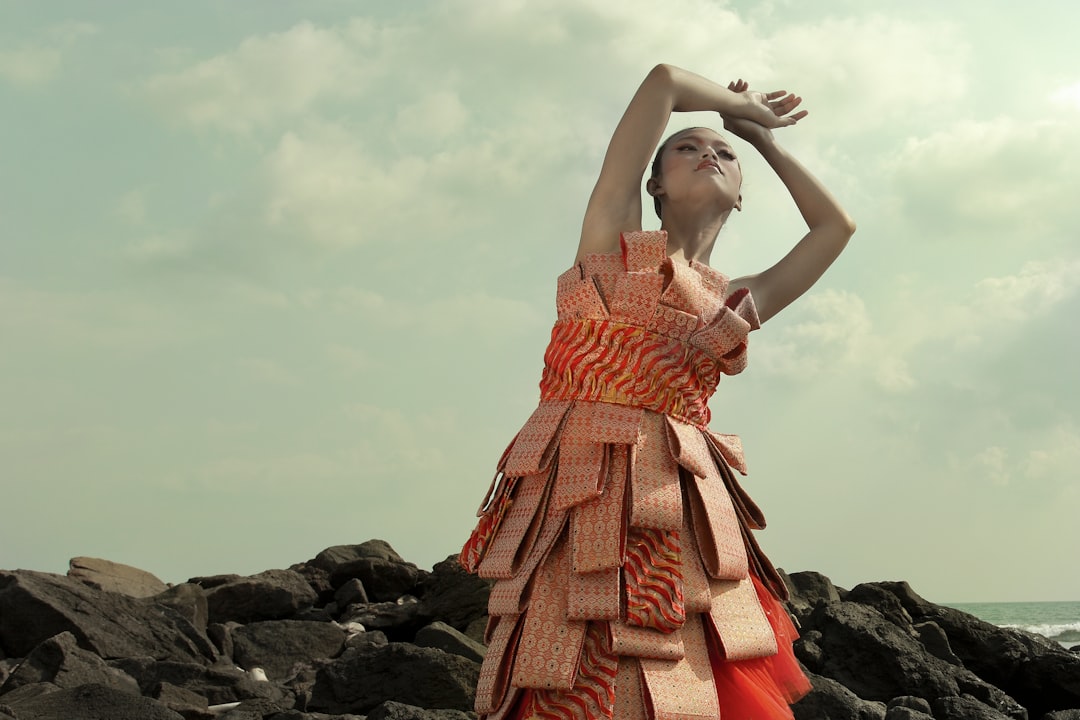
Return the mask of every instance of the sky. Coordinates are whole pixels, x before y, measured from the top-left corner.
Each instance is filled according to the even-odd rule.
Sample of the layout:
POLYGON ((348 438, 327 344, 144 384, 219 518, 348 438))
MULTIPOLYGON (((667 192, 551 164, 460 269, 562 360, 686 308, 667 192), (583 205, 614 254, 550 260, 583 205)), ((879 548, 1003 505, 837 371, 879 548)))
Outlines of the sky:
MULTIPOLYGON (((810 115, 776 136, 835 193, 859 225, 847 250, 813 290, 751 336, 749 369, 722 382, 712 402, 714 430, 742 435, 751 472, 744 484, 769 517, 760 541, 775 563, 788 571, 817 570, 842 586, 901 579, 936 602, 1080 600, 1080 382, 1080 241, 1080 57, 1073 48, 1080 9, 1058 2, 940 2, 634 0, 344 2, 337 0, 153 3, 0 0, 0 565, 64 573, 69 557, 93 556, 141 567, 172 583, 215 572, 249 574, 310 559, 325 547, 381 538, 425 569, 461 549, 500 453, 536 405, 543 352, 554 317, 555 277, 571 265, 585 205, 611 132, 639 81, 660 61, 724 82, 742 76, 758 88, 797 91, 810 115)), ((711 263, 731 277, 762 270, 784 255, 805 229, 782 185, 748 145, 736 144, 744 170, 744 208, 722 232, 711 263)), ((705 113, 674 116, 671 129, 720 122, 705 113)))

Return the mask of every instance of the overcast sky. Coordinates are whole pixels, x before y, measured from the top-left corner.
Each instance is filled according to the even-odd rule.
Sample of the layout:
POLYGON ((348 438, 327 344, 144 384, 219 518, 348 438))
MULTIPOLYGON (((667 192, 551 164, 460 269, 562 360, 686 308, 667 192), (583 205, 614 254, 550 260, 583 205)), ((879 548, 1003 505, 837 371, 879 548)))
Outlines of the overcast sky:
MULTIPOLYGON (((1079 600, 1080 527, 1080 292, 1080 56, 1074 50, 1080 10, 1061 2, 771 2, 552 0, 541 2, 41 2, 0 0, 0 567, 66 572, 68 558, 88 554, 142 567, 173 583, 212 572, 252 573, 309 559, 326 546, 382 538, 423 568, 458 551, 500 454, 532 410, 554 307, 554 280, 573 260, 581 216, 611 131, 638 83, 656 62, 671 62, 722 82, 742 76, 760 88, 803 94, 810 117, 777 135, 841 197, 860 227, 848 250, 810 293, 751 337, 750 369, 723 382, 712 402, 714 430, 742 435, 751 471, 745 485, 769 516, 761 541, 778 566, 823 571, 839 584, 902 578, 934 601, 1079 600)), ((713 252, 713 265, 732 277, 768 267, 800 238, 802 223, 782 187, 741 143, 745 202, 713 252)), ((671 127, 719 123, 714 115, 676 116, 671 127)))

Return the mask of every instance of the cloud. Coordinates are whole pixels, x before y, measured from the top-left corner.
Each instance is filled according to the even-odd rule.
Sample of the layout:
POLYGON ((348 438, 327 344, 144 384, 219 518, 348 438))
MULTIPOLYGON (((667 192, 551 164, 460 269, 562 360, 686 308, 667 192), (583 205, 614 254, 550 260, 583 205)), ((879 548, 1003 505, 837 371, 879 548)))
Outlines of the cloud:
POLYGON ((1080 81, 1070 85, 1064 86, 1056 90, 1050 97, 1052 103, 1080 110, 1080 81))
POLYGON ((18 87, 29 88, 43 85, 54 79, 59 73, 64 63, 66 52, 81 38, 95 34, 98 30, 93 24, 81 22, 72 22, 52 27, 47 31, 45 39, 26 43, 18 47, 7 49, 0 49, 0 78, 18 87))
POLYGON ((193 126, 244 134, 299 115, 324 98, 355 95, 363 88, 365 63, 361 53, 370 27, 365 21, 355 21, 338 28, 319 28, 308 22, 298 24, 284 32, 246 38, 235 50, 211 58, 179 72, 157 75, 146 82, 145 90, 153 101, 170 114, 174 113, 193 126))

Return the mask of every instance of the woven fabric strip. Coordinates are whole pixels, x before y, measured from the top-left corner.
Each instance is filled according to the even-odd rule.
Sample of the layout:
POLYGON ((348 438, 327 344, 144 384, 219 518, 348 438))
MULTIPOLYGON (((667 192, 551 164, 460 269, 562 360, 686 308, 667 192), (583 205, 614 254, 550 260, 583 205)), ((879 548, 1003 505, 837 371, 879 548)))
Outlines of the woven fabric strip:
POLYGON ((679 467, 671 454, 662 416, 649 413, 643 417, 633 460, 630 519, 631 526, 678 531, 682 522, 682 499, 679 480, 679 467))
POLYGON ((621 610, 621 573, 619 567, 583 574, 571 571, 568 583, 568 602, 567 617, 572 620, 614 620, 619 618, 621 610))
POLYGON ((621 445, 609 445, 608 477, 603 493, 600 497, 576 507, 571 511, 572 566, 574 573, 592 573, 600 570, 621 568, 624 558, 626 533, 625 518, 626 514, 625 497, 628 480, 629 447, 621 445))
POLYGON ((648 720, 645 708, 645 701, 641 679, 641 671, 639 663, 635 657, 620 657, 616 679, 616 693, 614 717, 620 720, 648 720))
POLYGON ((777 642, 774 633, 762 608, 752 581, 748 578, 737 581, 713 580, 711 584, 712 606, 708 618, 720 640, 726 659, 730 661, 769 656, 777 654, 777 642))
POLYGON ((493 631, 488 638, 488 649, 480 673, 477 688, 475 706, 478 713, 493 713, 503 702, 514 657, 514 649, 517 644, 521 628, 521 616, 514 615, 498 618, 493 631))
POLYGON ((548 690, 533 691, 531 709, 525 714, 529 719, 556 720, 596 720, 613 717, 619 659, 611 650, 603 623, 591 623, 586 634, 573 688, 568 691, 548 690))
POLYGON ((644 658, 640 659, 645 686, 653 709, 654 720, 716 720, 719 716, 717 696, 700 616, 690 615, 682 631, 686 657, 677 661, 667 661, 644 658))
POLYGON ((477 567, 479 577, 491 579, 508 579, 514 576, 520 566, 522 557, 527 555, 539 532, 540 520, 544 513, 544 500, 548 490, 548 473, 537 473, 518 480, 509 507, 491 540, 485 555, 477 567))
POLYGON ((541 402, 519 433, 506 457, 505 465, 499 468, 505 476, 522 476, 536 473, 550 462, 552 455, 552 440, 571 404, 568 399, 541 402))
POLYGON ((627 559, 623 567, 626 598, 626 623, 630 626, 650 628, 669 633, 679 629, 685 621, 686 616, 684 604, 680 554, 679 532, 675 531, 666 531, 632 527, 627 539, 627 559))

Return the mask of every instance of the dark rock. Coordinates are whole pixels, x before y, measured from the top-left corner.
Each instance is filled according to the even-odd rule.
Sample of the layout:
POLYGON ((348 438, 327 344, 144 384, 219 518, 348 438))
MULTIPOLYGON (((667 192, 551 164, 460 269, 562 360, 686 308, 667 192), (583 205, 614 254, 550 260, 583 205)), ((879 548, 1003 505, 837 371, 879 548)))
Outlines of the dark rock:
POLYGON ((208 625, 207 634, 222 657, 231 661, 233 660, 234 648, 232 632, 235 628, 242 627, 239 623, 231 622, 226 623, 211 623, 208 625))
POLYGON ((14 711, 18 720, 55 720, 59 718, 83 720, 184 720, 183 716, 167 708, 155 700, 104 686, 91 684, 44 694, 35 698, 8 703, 14 711))
POLYGON ((387 645, 389 641, 385 634, 380 631, 370 631, 368 632, 356 633, 349 636, 346 641, 346 647, 353 648, 361 648, 378 647, 387 645))
POLYGON ((946 718, 961 718, 965 720, 1011 720, 1010 716, 984 704, 970 695, 964 695, 960 697, 947 697, 938 699, 934 703, 935 715, 946 718))
POLYGON ((840 595, 838 590, 826 576, 820 573, 809 571, 791 573, 787 577, 790 582, 789 590, 793 600, 802 601, 812 607, 816 605, 840 601, 840 595))
POLYGON ((221 574, 219 575, 191 577, 187 582, 193 584, 197 584, 205 590, 209 590, 222 585, 242 579, 243 576, 235 574, 221 574))
POLYGON ((353 604, 365 604, 370 601, 362 582, 358 579, 354 578, 341 585, 333 595, 334 601, 338 607, 343 608, 353 604))
POLYGON ((269 570, 252 576, 236 578, 214 586, 207 591, 207 598, 210 622, 224 623, 230 620, 241 623, 288 618, 294 615, 301 609, 311 606, 317 599, 316 593, 298 572, 287 570, 269 570))
POLYGON ((71 632, 64 632, 46 640, 37 646, 13 672, 0 689, 0 694, 4 694, 23 686, 47 682, 61 689, 68 689, 94 683, 139 695, 139 687, 134 678, 120 670, 111 667, 95 654, 80 648, 71 632))
POLYGON ((896 706, 888 708, 885 714, 885 720, 934 720, 933 715, 926 713, 903 706, 896 706))
POLYGON ((161 683, 168 683, 205 697, 210 705, 238 702, 246 699, 263 698, 279 702, 291 697, 291 693, 276 683, 255 681, 247 672, 234 667, 221 665, 209 667, 200 665, 172 662, 157 662, 150 658, 127 658, 111 663, 136 679, 143 694, 150 696, 161 683))
POLYGON ((452 627, 442 622, 435 622, 418 630, 413 644, 419 647, 431 647, 464 657, 475 662, 482 663, 486 652, 486 647, 474 641, 452 627))
POLYGON ((805 622, 805 626, 821 633, 819 642, 822 652, 821 674, 838 681, 862 699, 886 701, 900 695, 915 695, 930 700, 942 697, 957 696, 964 692, 976 695, 1002 712, 1015 713, 1022 711, 1014 700, 968 671, 928 654, 922 644, 906 630, 896 626, 870 605, 847 601, 817 605, 805 622))
POLYGON ((931 716, 932 710, 929 702, 923 698, 915 696, 899 696, 894 698, 887 703, 887 709, 892 709, 898 707, 908 708, 931 716))
POLYGON ((469 720, 473 716, 468 713, 458 710, 441 709, 437 710, 431 710, 392 701, 387 701, 374 708, 367 716, 367 720, 469 720))
POLYGON ((947 637, 943 630, 935 622, 927 621, 912 625, 919 640, 928 651, 936 657, 952 664, 963 666, 962 661, 953 653, 947 637))
POLYGON ((262 667, 270 679, 283 681, 295 674, 294 667, 298 664, 312 664, 315 660, 335 658, 343 650, 346 635, 344 631, 333 624, 302 621, 281 620, 252 623, 235 629, 232 633, 234 648, 233 660, 244 669, 262 667))
POLYGON ((324 608, 312 607, 301 609, 289 619, 313 622, 326 623, 330 623, 334 622, 334 614, 324 608))
POLYGON ((464 633, 472 622, 486 618, 489 597, 494 581, 482 579, 465 571, 453 555, 433 567, 433 572, 422 581, 420 588, 421 596, 420 613, 430 621, 441 621, 464 633))
POLYGON ((933 621, 945 632, 952 651, 967 668, 986 682, 999 688, 1025 707, 1033 718, 1041 718, 1044 714, 1058 709, 1080 707, 1080 658, 1047 639, 1012 629, 998 627, 955 609, 930 603, 914 592, 906 582, 877 583, 894 594, 917 622, 933 621))
POLYGON ((367 630, 382 630, 394 641, 410 641, 425 623, 420 615, 418 601, 410 596, 405 596, 398 602, 391 602, 359 604, 348 607, 339 620, 339 624, 359 623, 367 630))
POLYGON ((793 648, 797 658, 806 668, 815 673, 820 673, 824 662, 824 653, 819 644, 822 637, 821 631, 813 630, 806 630, 800 634, 799 639, 795 641, 793 648))
POLYGON ((86 557, 76 557, 69 560, 69 570, 67 575, 96 589, 123 594, 137 598, 151 597, 167 590, 168 586, 154 575, 144 570, 102 559, 86 557))
POLYGON ((412 563, 406 562, 387 542, 380 540, 371 540, 358 545, 346 545, 327 548, 307 564, 323 569, 329 573, 332 587, 338 588, 350 579, 360 579, 370 599, 376 602, 392 601, 403 595, 417 592, 417 585, 429 574, 420 570, 412 563))
POLYGON ((205 590, 199 585, 192 583, 183 583, 145 600, 147 602, 162 606, 171 608, 190 622, 200 633, 205 634, 208 626, 208 605, 205 590))
POLYGON ((265 720, 365 720, 365 716, 350 714, 341 714, 329 715, 322 713, 314 713, 303 712, 296 710, 290 710, 262 717, 265 720))
POLYGON ((419 648, 405 643, 392 643, 387 646, 348 650, 338 659, 320 669, 307 709, 332 713, 358 712, 365 713, 382 703, 389 700, 426 708, 472 710, 480 667, 478 663, 432 648, 419 648))
POLYGON ((317 604, 324 605, 334 598, 335 589, 331 582, 330 571, 307 563, 299 563, 288 568, 301 575, 317 594, 317 604))
POLYGON ((184 688, 176 686, 166 682, 158 683, 152 695, 156 700, 169 709, 181 714, 186 718, 207 716, 208 703, 205 697, 184 688))
POLYGON ((32 571, 0 572, 0 645, 9 655, 21 657, 48 638, 65 631, 71 632, 81 647, 92 651, 104 659, 148 655, 161 659, 201 662, 215 659, 214 648, 205 635, 174 611, 118 594, 97 590, 69 577, 32 571))
POLYGON ((1062 710, 1049 713, 1044 716, 1042 720, 1080 720, 1080 708, 1076 709, 1062 710))
POLYGON ((865 701, 836 681, 829 678, 807 673, 813 687, 812 691, 792 707, 796 720, 884 720, 886 712, 884 703, 865 701))
POLYGON ((896 596, 887 590, 876 584, 870 583, 865 583, 856 586, 849 591, 845 598, 846 601, 859 603, 871 606, 897 627, 906 631, 914 636, 912 617, 896 596))

